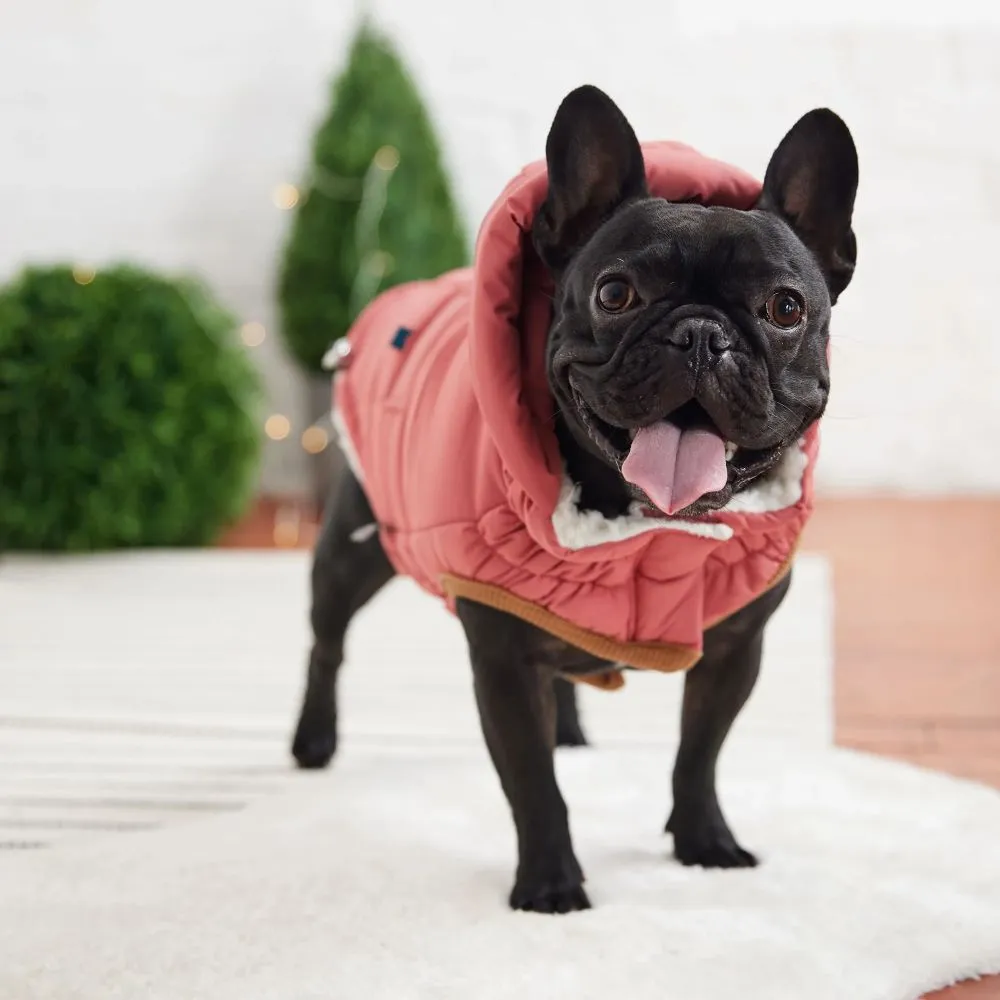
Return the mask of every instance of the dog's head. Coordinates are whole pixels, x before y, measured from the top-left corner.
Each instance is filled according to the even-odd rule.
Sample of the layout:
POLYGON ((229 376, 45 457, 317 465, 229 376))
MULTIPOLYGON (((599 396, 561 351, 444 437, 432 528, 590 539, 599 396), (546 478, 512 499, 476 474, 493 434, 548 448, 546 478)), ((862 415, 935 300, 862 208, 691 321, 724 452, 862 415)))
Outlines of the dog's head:
POLYGON ((553 275, 556 291, 547 352, 548 379, 556 401, 563 451, 573 476, 612 475, 623 497, 650 504, 662 513, 692 516, 725 506, 734 495, 773 469, 781 456, 824 411, 829 391, 827 348, 831 306, 852 278, 857 248, 851 222, 858 176, 856 148, 845 124, 829 110, 812 110, 781 140, 768 165, 759 201, 751 210, 672 203, 649 195, 641 149, 631 126, 616 105, 601 91, 588 85, 572 92, 558 109, 546 144, 549 190, 532 228, 534 247, 553 275))

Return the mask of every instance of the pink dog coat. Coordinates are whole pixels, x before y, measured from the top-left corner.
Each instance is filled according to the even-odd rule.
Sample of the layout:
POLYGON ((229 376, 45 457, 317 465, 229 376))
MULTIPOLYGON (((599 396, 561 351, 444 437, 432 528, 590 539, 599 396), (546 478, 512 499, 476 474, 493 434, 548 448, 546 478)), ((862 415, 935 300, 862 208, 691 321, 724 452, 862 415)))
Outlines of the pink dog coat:
MULTIPOLYGON (((461 596, 507 611, 584 650, 617 664, 614 670, 580 679, 608 688, 622 685, 621 666, 670 671, 688 669, 700 656, 704 630, 743 607, 783 578, 812 507, 812 473, 819 440, 815 424, 769 475, 735 496, 726 508, 697 519, 646 516, 638 506, 613 520, 577 507, 575 489, 564 472, 553 428, 553 400, 546 380, 544 349, 550 318, 550 282, 530 246, 530 224, 548 189, 545 164, 527 166, 505 189, 481 225, 474 267, 391 289, 371 302, 348 333, 349 361, 334 377, 334 417, 343 449, 371 504, 384 548, 395 569, 453 607, 461 596)), ((759 195, 759 183, 741 171, 675 142, 643 145, 650 193, 667 199, 748 209, 759 195)))

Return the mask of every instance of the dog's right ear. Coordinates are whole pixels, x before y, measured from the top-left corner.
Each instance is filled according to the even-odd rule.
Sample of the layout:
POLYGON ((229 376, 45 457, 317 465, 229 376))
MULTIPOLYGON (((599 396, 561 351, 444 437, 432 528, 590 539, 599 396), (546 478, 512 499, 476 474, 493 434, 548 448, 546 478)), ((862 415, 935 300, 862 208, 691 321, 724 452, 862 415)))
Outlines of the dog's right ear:
POLYGON ((774 153, 766 170, 761 197, 756 207, 779 215, 784 218, 817 259, 823 271, 833 304, 849 283, 856 265, 857 243, 851 224, 859 176, 858 155, 851 133, 845 123, 831 110, 819 108, 803 116, 786 135, 774 153))
POLYGON ((553 272, 558 273, 610 215, 625 202, 647 194, 645 168, 640 145, 630 124, 615 103, 597 87, 587 85, 572 91, 563 101, 557 111, 545 145, 549 184, 547 196, 533 224, 533 241, 539 256, 553 272))

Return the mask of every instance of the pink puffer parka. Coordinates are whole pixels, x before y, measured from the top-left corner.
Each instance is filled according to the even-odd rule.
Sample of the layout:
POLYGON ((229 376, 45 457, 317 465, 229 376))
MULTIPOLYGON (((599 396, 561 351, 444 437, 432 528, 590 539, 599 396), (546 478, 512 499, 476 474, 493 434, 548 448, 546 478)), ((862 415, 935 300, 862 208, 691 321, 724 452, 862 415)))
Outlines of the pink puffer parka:
MULTIPOLYGON (((335 377, 334 418, 345 453, 373 508, 382 544, 395 569, 454 608, 457 597, 467 597, 514 614, 584 650, 622 666, 669 671, 688 669, 699 659, 704 630, 749 603, 784 576, 811 508, 819 427, 813 426, 795 448, 785 453, 775 475, 737 495, 726 509, 695 520, 646 516, 638 509, 614 520, 576 507, 573 487, 564 473, 553 428, 553 401, 545 378, 544 349, 550 318, 550 282, 530 247, 531 220, 547 193, 545 164, 527 166, 505 189, 482 224, 473 267, 386 291, 365 309, 348 334, 350 353, 335 377)), ((749 209, 759 195, 759 183, 743 172, 677 143, 663 142, 643 145, 650 193, 669 199, 749 209)), ((608 689, 624 683, 618 668, 582 679, 608 689)))

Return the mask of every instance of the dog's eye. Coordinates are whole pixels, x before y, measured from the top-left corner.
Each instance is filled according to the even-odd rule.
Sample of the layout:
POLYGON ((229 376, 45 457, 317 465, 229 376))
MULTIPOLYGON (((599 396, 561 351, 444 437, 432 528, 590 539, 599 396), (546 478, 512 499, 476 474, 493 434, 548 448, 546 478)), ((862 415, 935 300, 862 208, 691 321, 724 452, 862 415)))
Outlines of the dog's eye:
POLYGON ((805 306, 800 297, 794 293, 786 290, 781 290, 771 295, 766 304, 765 311, 767 320, 773 325, 782 329, 790 329, 798 325, 802 320, 805 313, 805 306))
POLYGON ((601 284, 597 292, 597 302, 603 310, 610 313, 620 313, 631 307, 636 302, 636 293, 629 283, 621 279, 610 279, 601 284))

